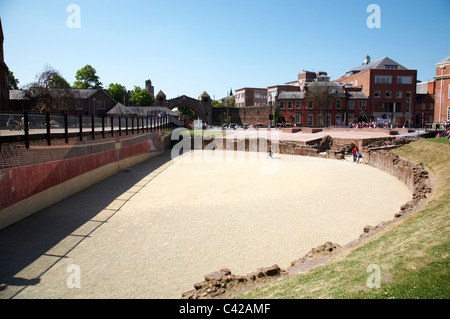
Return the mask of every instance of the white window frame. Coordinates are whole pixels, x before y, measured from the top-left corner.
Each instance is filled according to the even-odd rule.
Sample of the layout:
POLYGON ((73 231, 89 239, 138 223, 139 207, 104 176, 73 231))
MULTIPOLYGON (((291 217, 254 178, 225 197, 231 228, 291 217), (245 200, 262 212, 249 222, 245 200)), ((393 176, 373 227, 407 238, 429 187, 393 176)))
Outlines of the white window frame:
POLYGON ((400 84, 412 84, 412 76, 397 76, 397 83, 400 84))
POLYGON ((392 76, 390 75, 375 75, 375 84, 392 84, 392 76))

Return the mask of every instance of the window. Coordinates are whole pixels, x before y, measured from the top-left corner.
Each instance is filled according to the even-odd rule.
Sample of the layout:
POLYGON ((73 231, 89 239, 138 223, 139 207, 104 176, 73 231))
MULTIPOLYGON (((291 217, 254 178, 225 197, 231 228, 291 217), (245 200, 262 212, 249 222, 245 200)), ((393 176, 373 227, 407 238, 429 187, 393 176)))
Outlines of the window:
POLYGON ((412 84, 412 76, 398 76, 397 79, 397 83, 400 84, 412 84))
POLYGON ((340 126, 341 124, 341 115, 340 114, 336 114, 336 123, 335 124, 340 126))
POLYGON ((284 109, 284 102, 280 102, 280 109, 284 109))
POLYGON ((312 126, 313 124, 313 115, 312 114, 308 114, 308 126, 312 126))
POLYGON ((381 96, 381 91, 377 90, 374 92, 374 97, 376 98, 380 98, 381 96))
POLYGON ((359 109, 366 109, 366 101, 360 101, 359 104, 359 109))
POLYGON ((434 110, 434 103, 430 103, 430 110, 434 110))
POLYGON ((313 101, 309 101, 308 106, 309 109, 313 109, 314 106, 313 101))
POLYGON ((378 84, 392 84, 392 76, 386 75, 376 75, 375 78, 375 83, 378 84))
POLYGON ((293 107, 293 103, 294 102, 290 101, 288 103, 288 108, 290 111, 293 107))
POLYGON ((385 65, 385 68, 388 69, 398 69, 398 65, 385 65))
POLYGON ((77 100, 77 104, 76 109, 80 110, 83 109, 82 102, 82 100, 77 100))
POLYGON ((397 91, 396 94, 396 98, 402 98, 402 91, 397 91))
POLYGON ((329 101, 327 101, 327 109, 331 109, 331 102, 329 101))
POLYGON ((412 94, 409 90, 407 93, 406 91, 406 107, 408 113, 411 108, 411 98, 412 94))
POLYGON ((99 109, 105 109, 106 103, 104 100, 98 100, 94 103, 96 103, 96 108, 99 109))
POLYGON ((296 114, 296 124, 300 124, 301 123, 301 119, 300 114, 296 114))
POLYGON ((450 83, 448 86, 448 99, 450 99, 450 83))
POLYGON ((296 101, 296 108, 298 111, 301 107, 301 102, 300 101, 296 101))
POLYGON ((385 94, 386 99, 387 98, 391 98, 391 91, 386 91, 385 94))
POLYGON ((336 109, 341 109, 341 100, 337 100, 336 103, 336 109))
POLYGON ((426 110, 426 104, 424 103, 422 103, 422 110, 426 110))
POLYGON ((354 101, 349 101, 349 109, 354 109, 354 101))
POLYGON ((353 123, 355 118, 354 119, 354 114, 349 114, 348 118, 348 122, 351 123, 353 123))
POLYGON ((448 106, 447 113, 447 121, 450 121, 450 106, 448 106))

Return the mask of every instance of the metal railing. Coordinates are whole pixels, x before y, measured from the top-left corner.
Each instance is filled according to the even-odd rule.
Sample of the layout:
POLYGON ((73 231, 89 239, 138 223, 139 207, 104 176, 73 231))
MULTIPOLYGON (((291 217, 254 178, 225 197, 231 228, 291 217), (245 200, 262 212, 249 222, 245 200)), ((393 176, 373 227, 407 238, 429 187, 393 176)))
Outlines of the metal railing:
POLYGON ((52 137, 57 138, 63 138, 65 143, 69 143, 69 137, 77 136, 80 141, 86 138, 94 139, 99 138, 106 138, 132 134, 130 135, 145 133, 177 127, 184 126, 184 121, 173 115, 163 114, 156 116, 149 115, 145 117, 127 116, 91 116, 59 114, 41 113, 30 113, 26 111, 22 113, 0 113, 0 135, 3 141, 12 142, 24 142, 26 148, 29 148, 30 140, 41 139, 45 139, 48 145, 52 145, 52 137))

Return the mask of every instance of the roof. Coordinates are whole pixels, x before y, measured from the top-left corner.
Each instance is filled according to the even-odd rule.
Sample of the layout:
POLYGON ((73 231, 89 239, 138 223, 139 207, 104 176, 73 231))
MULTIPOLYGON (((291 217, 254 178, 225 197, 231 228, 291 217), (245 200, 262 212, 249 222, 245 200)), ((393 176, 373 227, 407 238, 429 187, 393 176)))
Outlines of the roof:
POLYGON ((267 88, 259 88, 247 87, 243 87, 245 88, 236 89, 235 92, 236 93, 237 91, 246 90, 267 90, 267 88))
POLYGON ((436 64, 436 65, 449 64, 450 64, 450 56, 441 61, 436 64))
POLYGON ((198 97, 205 97, 210 98, 209 94, 205 91, 203 91, 203 93, 198 97))
MULTIPOLYGON (((78 99, 89 99, 93 95, 101 91, 103 91, 106 95, 110 97, 108 93, 102 89, 77 89, 72 88, 68 89, 49 89, 48 92, 56 97, 58 94, 69 95, 73 98, 78 99)), ((31 89, 29 90, 10 90, 9 92, 10 100, 24 100, 29 99, 30 96, 33 96, 33 90, 31 89)))
POLYGON ((371 69, 384 69, 387 67, 385 66, 396 65, 398 69, 406 69, 406 68, 393 60, 387 57, 385 57, 375 61, 355 67, 346 72, 345 76, 364 71, 371 69))
POLYGON ((167 107, 149 106, 125 106, 121 103, 117 103, 111 110, 107 112, 107 115, 135 115, 143 117, 145 117, 150 114, 161 113, 167 113, 171 115, 179 115, 168 108, 167 107))
POLYGON ((424 93, 419 93, 418 95, 416 92, 416 103, 422 103, 423 100, 428 97, 432 100, 434 101, 435 99, 434 95, 433 95, 426 93, 422 94, 424 93))
POLYGON ((347 92, 346 93, 346 98, 351 100, 358 99, 368 99, 368 96, 362 92, 358 91, 349 91, 347 92))
POLYGON ((302 92, 292 91, 294 92, 279 92, 277 98, 278 100, 282 100, 299 99, 304 99, 306 93, 302 92))

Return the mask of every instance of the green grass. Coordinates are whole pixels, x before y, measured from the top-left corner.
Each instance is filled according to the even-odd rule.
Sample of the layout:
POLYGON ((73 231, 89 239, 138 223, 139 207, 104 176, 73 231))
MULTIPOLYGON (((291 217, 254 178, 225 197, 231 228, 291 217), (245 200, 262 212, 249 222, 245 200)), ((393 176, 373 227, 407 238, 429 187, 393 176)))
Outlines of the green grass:
POLYGON ((326 264, 312 269, 306 273, 292 276, 251 291, 235 298, 280 298, 284 299, 299 298, 335 298, 354 299, 358 298, 373 299, 387 298, 398 299, 446 299, 450 297, 449 255, 450 245, 449 236, 450 222, 450 144, 443 137, 415 142, 392 151, 416 163, 423 163, 433 176, 433 191, 425 205, 417 211, 390 225, 384 230, 355 248, 337 255, 326 264), (380 266, 381 283, 379 288, 368 288, 367 281, 371 273, 366 270, 371 263, 380 266))

